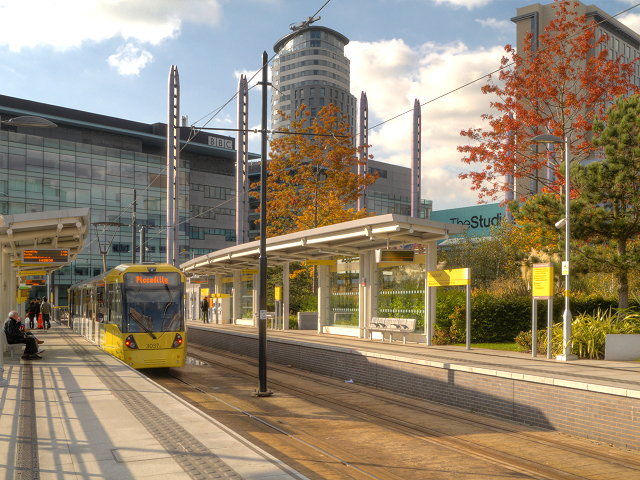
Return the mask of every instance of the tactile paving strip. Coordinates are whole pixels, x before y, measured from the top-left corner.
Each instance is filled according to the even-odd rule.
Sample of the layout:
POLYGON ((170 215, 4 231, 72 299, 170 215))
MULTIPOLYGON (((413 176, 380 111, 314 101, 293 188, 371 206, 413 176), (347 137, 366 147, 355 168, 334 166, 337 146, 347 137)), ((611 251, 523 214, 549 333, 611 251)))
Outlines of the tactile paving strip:
POLYGON ((36 417, 36 413, 34 392, 33 371, 31 360, 23 363, 22 376, 22 385, 20 393, 20 405, 18 435, 17 440, 16 465, 14 480, 31 480, 40 478, 39 471, 37 440, 36 417))
POLYGON ((59 331, 66 336, 69 343, 78 355, 92 371, 147 429, 190 477, 197 480, 206 479, 234 479, 239 480, 243 478, 197 439, 181 426, 138 392, 132 391, 130 386, 124 381, 118 377, 95 356, 71 336, 59 331))

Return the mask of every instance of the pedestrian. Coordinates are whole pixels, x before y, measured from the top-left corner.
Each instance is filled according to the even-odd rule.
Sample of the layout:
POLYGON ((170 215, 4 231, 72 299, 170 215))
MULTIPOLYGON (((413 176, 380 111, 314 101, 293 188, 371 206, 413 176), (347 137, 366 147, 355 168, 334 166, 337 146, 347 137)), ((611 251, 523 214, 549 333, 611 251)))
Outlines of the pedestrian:
POLYGON ((40 328, 39 321, 39 317, 41 305, 39 296, 38 298, 37 296, 34 303, 34 315, 36 323, 38 328, 40 328))
POLYGON ((43 327, 47 330, 51 328, 50 318, 51 310, 51 304, 47 302, 47 297, 43 297, 43 299, 42 303, 40 307, 40 312, 42 313, 43 321, 43 327))
POLYGON ((32 329, 34 328, 35 310, 35 301, 31 300, 29 303, 27 310, 27 316, 29 320, 29 328, 32 329))
POLYGON ((209 304, 208 299, 204 296, 201 301, 201 307, 203 322, 207 323, 208 316, 209 304))
POLYGON ((19 314, 15 311, 11 311, 7 319, 5 320, 4 327, 8 343, 13 344, 23 343, 26 344, 22 359, 36 360, 42 358, 38 353, 44 350, 39 349, 38 344, 43 342, 38 340, 34 335, 27 331, 21 321, 19 314))

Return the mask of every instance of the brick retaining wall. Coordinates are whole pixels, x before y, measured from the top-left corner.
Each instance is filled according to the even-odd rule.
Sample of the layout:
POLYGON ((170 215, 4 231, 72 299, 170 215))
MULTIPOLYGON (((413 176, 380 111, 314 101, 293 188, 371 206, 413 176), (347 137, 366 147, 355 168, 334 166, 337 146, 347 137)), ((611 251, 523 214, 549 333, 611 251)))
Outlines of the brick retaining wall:
MULTIPOLYGON (((377 355, 368 355, 344 348, 337 348, 299 342, 283 341, 273 338, 268 340, 268 361, 339 379, 351 379, 356 383, 464 409, 542 428, 549 429, 633 450, 640 451, 640 399, 540 383, 417 364, 409 360, 381 358, 377 355)), ((258 357, 258 336, 189 327, 188 342, 254 358, 258 357)))

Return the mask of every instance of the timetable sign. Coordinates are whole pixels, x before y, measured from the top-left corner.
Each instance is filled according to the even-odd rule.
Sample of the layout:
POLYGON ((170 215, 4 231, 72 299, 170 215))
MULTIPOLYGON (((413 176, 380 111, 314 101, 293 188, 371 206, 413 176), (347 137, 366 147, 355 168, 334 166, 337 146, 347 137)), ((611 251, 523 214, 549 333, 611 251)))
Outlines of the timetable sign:
POLYGON ((23 250, 21 259, 22 265, 51 264, 67 264, 69 261, 69 251, 65 249, 28 249, 23 250))

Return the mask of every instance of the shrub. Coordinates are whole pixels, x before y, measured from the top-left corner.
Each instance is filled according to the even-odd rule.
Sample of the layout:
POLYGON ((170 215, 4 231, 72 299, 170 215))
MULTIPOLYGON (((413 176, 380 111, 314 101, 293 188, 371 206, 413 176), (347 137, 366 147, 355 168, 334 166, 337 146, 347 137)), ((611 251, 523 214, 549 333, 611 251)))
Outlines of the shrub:
MULTIPOLYGON (((521 331, 515 338, 515 343, 519 346, 522 351, 528 352, 532 352, 532 331, 530 330, 528 331, 521 331)), ((537 350, 536 348, 538 354, 545 354, 547 348, 546 341, 547 335, 546 328, 542 330, 538 330, 537 335, 537 350)))
POLYGON ((432 345, 448 345, 452 344, 457 343, 457 339, 452 336, 450 332, 450 328, 440 327, 436 324, 434 330, 434 335, 432 339, 432 345))
MULTIPOLYGON (((572 353, 581 358, 599 359, 604 357, 606 334, 640 334, 640 313, 622 313, 622 320, 619 314, 612 309, 604 311, 598 309, 593 314, 581 313, 572 320, 572 353)), ((563 323, 555 323, 552 330, 552 355, 559 355, 563 353, 563 323)), ((531 330, 519 334, 515 339, 518 344, 531 350, 531 330)), ((546 345, 547 333, 545 328, 538 332, 538 353, 543 355, 546 351, 546 345)))

